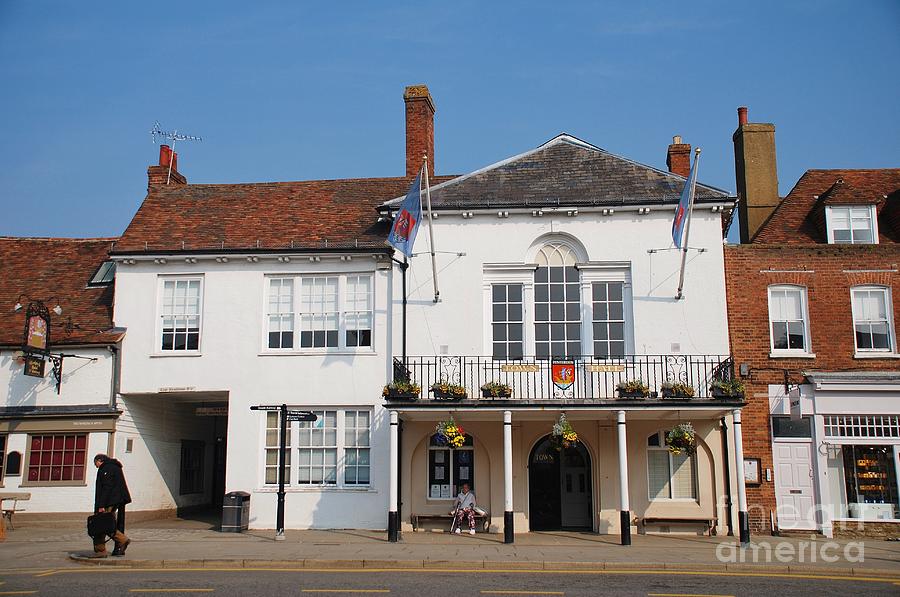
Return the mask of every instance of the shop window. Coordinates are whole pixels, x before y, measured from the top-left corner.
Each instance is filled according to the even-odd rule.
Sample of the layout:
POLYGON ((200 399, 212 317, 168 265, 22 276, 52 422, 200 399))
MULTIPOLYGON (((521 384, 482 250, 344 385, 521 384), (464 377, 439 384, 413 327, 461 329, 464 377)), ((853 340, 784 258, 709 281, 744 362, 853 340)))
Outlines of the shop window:
POLYGON ((436 433, 430 438, 428 454, 428 489, 427 495, 429 499, 453 499, 458 494, 463 483, 467 483, 471 491, 475 492, 474 457, 474 443, 471 436, 466 435, 463 446, 459 448, 451 448, 441 443, 436 433))
POLYGON ((524 346, 523 331, 524 325, 523 284, 492 284, 492 356, 496 359, 521 359, 524 354, 524 346))
POLYGON ((900 514, 900 505, 898 501, 897 479, 892 445, 844 445, 830 447, 828 453, 828 475, 837 509, 836 517, 871 520, 896 519, 900 514))
POLYGON ((672 454, 665 445, 665 430, 648 436, 647 447, 649 500, 681 499, 696 499, 696 457, 682 453, 678 455, 672 454))
POLYGON ((824 420, 825 437, 836 438, 900 438, 900 416, 894 415, 825 415, 824 420))
POLYGON ((27 484, 71 484, 84 481, 87 446, 87 435, 83 434, 75 435, 33 435, 29 437, 28 470, 27 484))
POLYGON ((180 495, 202 493, 204 489, 204 469, 205 443, 202 441, 190 440, 182 440, 181 455, 180 495))

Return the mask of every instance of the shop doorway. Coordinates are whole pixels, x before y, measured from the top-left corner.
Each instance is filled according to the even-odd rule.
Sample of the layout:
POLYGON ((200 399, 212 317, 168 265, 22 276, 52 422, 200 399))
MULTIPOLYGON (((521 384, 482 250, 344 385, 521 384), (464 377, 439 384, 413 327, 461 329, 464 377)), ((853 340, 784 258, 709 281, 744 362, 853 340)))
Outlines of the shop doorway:
POLYGON ((589 453, 580 442, 568 448, 558 449, 549 435, 538 442, 529 456, 529 517, 530 529, 534 531, 559 530, 592 530, 592 503, 591 462, 589 453))

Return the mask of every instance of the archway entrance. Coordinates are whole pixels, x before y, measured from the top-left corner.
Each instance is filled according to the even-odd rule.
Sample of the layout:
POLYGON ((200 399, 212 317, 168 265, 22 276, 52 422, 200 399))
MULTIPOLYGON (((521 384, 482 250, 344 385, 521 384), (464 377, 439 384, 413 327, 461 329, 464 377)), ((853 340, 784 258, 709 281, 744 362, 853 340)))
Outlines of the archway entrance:
POLYGON ((568 448, 557 450, 550 435, 543 438, 533 449, 529 458, 529 521, 531 530, 592 530, 591 462, 589 453, 580 442, 568 448))

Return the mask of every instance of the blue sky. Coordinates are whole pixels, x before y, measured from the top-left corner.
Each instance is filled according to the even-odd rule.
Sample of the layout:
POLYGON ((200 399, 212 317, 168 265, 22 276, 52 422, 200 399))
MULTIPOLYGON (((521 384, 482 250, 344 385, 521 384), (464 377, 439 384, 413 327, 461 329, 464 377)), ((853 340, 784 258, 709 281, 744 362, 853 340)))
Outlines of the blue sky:
POLYGON ((900 76, 900 3, 893 0, 859 2, 830 0, 736 3, 711 1, 606 3, 364 2, 56 2, 0 0, 1 108, 5 116, 0 154, 0 235, 95 236, 120 234, 139 205, 146 190, 146 168, 158 155, 148 133, 154 121, 204 138, 180 148, 179 167, 191 182, 239 182, 402 175, 404 171, 403 86, 428 83, 436 102, 436 165, 439 173, 464 173, 534 147, 562 130, 637 161, 664 168, 666 147, 675 133, 702 150, 701 181, 734 191, 732 134, 738 105, 749 105, 751 122, 775 122, 780 186, 784 194, 807 168, 900 166, 900 76))

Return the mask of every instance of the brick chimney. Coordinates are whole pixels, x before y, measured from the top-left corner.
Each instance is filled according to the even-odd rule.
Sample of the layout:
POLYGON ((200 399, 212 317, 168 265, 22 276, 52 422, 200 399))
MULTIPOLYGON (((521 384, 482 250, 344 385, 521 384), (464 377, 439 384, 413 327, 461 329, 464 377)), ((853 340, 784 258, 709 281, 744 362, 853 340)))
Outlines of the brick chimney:
POLYGON ((159 160, 158 165, 152 165, 148 167, 148 191, 151 187, 158 186, 164 186, 168 183, 170 185, 186 185, 187 181, 186 177, 178 172, 177 163, 177 153, 172 151, 168 145, 160 145, 159 160), (171 175, 169 168, 171 163, 171 175))
POLYGON ((673 173, 688 178, 690 170, 690 163, 691 145, 682 143, 682 137, 677 135, 673 137, 673 142, 668 147, 666 163, 669 171, 673 173))
POLYGON ((775 142, 775 128, 774 124, 748 123, 748 108, 743 106, 738 108, 738 127, 733 135, 740 230, 740 243, 749 243, 761 227, 776 208, 780 201, 778 189, 775 142))
POLYGON ((430 177, 434 177, 434 120, 435 108, 433 100, 426 85, 414 85, 405 87, 404 95, 406 122, 406 176, 413 179, 421 167, 424 155, 428 156, 428 172, 430 177))

